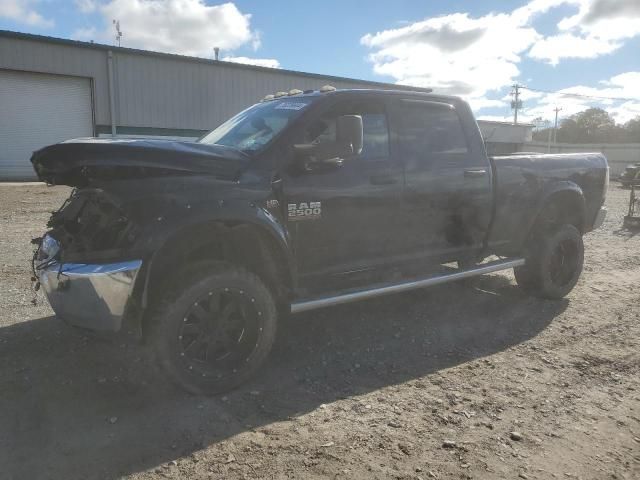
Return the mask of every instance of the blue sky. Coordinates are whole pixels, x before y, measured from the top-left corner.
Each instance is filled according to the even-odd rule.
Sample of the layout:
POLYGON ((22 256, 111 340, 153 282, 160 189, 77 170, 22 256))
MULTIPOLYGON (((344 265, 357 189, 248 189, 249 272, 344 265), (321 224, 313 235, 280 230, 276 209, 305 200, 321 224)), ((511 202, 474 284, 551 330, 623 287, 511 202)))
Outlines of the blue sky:
POLYGON ((113 18, 121 20, 123 46, 210 57, 214 46, 220 46, 223 59, 297 70, 429 87, 436 91, 464 96, 481 118, 510 119, 509 93, 514 82, 531 88, 523 91, 524 109, 520 117, 531 122, 535 118, 550 119, 555 106, 563 107, 563 117, 596 105, 605 108, 621 123, 640 114, 640 0, 604 0, 434 1, 386 0, 309 2, 241 0, 225 4, 209 0, 0 0, 0 29, 11 30, 104 43, 114 43, 113 18), (554 94, 535 91, 563 92, 554 94))

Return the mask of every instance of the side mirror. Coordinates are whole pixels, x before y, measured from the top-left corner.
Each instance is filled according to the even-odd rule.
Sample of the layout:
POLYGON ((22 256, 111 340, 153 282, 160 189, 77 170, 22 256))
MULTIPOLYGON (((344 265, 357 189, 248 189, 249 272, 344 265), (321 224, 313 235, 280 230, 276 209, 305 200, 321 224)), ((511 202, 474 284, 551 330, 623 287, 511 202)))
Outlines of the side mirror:
POLYGON ((350 148, 351 151, 351 155, 358 155, 361 153, 363 146, 363 123, 361 115, 342 115, 337 120, 336 133, 338 145, 343 145, 350 148))

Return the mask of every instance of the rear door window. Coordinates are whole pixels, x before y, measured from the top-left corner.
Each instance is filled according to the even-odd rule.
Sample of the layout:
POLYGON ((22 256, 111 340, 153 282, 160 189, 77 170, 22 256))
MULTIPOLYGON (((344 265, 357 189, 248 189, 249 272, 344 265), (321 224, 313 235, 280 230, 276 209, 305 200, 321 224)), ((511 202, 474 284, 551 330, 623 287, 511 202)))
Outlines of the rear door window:
POLYGON ((469 151, 466 138, 459 118, 454 108, 450 105, 433 102, 425 102, 401 101, 398 114, 399 132, 401 148, 404 157, 429 162, 437 158, 448 163, 466 162, 469 151))

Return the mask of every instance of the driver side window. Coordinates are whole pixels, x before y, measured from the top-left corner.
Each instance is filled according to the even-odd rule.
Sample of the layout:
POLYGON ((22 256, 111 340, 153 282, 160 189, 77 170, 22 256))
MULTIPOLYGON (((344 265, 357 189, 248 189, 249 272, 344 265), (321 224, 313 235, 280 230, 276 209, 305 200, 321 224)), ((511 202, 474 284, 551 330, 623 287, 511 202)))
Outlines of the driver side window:
POLYGON ((363 149, 358 158, 367 159, 374 159, 389 158, 389 136, 386 113, 382 104, 375 102, 360 101, 362 102, 350 102, 337 105, 315 120, 305 129, 305 143, 318 144, 336 142, 336 129, 338 117, 342 115, 361 115, 363 122, 363 149))
POLYGON ((336 128, 338 115, 324 116, 314 121, 305 131, 305 139, 306 143, 315 144, 327 143, 336 141, 336 128))

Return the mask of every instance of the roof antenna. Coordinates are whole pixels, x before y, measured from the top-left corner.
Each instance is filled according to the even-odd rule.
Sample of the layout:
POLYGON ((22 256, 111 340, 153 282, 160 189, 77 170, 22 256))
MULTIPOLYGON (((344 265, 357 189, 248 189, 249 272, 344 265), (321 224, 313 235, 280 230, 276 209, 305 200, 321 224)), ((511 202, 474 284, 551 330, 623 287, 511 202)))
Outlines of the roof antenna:
POLYGON ((123 36, 122 32, 120 28, 120 24, 119 20, 112 19, 114 20, 112 22, 115 27, 116 33, 115 38, 119 47, 121 46, 121 37, 123 36))
POLYGON ((217 62, 219 60, 219 56, 220 48, 218 47, 214 47, 214 58, 217 62))

